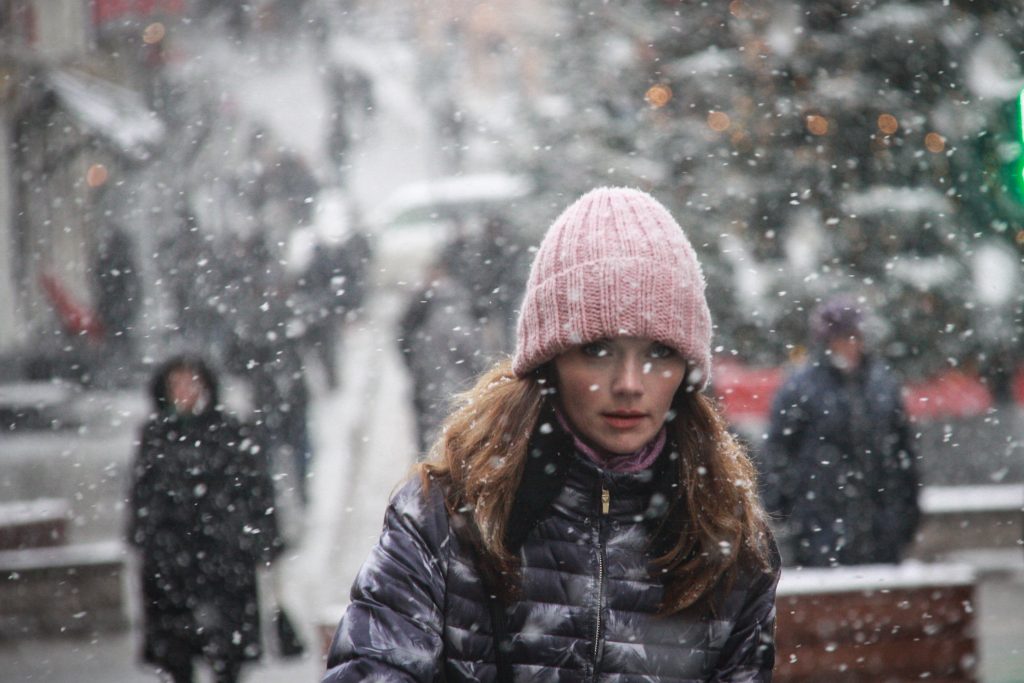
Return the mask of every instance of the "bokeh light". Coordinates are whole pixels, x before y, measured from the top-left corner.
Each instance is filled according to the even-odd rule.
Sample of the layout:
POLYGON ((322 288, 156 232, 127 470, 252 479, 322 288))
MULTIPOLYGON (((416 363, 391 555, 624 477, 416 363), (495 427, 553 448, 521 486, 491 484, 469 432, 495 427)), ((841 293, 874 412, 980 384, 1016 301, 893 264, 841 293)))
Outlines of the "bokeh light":
POLYGON ((148 45, 152 45, 161 42, 166 34, 166 30, 163 24, 159 22, 154 22, 145 27, 143 34, 143 42, 148 45))
POLYGON ((748 17, 748 13, 742 0, 732 0, 729 4, 729 11, 732 16, 739 19, 744 19, 748 17))
POLYGON ((95 163, 88 167, 85 176, 87 185, 92 188, 97 188, 105 184, 109 178, 109 174, 107 168, 103 164, 95 163))
POLYGON ((945 138, 941 135, 935 132, 930 132, 925 137, 925 146, 931 153, 940 153, 944 151, 946 147, 945 142, 945 138))
POLYGON ((722 132, 726 130, 730 127, 731 123, 730 117, 725 112, 719 111, 712 111, 708 113, 707 121, 707 125, 713 130, 717 132, 722 132))
POLYGON ((895 116, 887 113, 882 113, 877 120, 877 128, 883 133, 887 135, 892 135, 898 130, 899 124, 895 116))
POLYGON ((645 99, 653 108, 660 108, 668 104, 671 100, 673 95, 670 87, 665 84, 657 84, 650 87, 645 94, 645 99))
POLYGON ((815 114, 806 116, 805 123, 808 131, 814 135, 818 136, 822 136, 828 133, 829 129, 829 122, 825 117, 815 114))

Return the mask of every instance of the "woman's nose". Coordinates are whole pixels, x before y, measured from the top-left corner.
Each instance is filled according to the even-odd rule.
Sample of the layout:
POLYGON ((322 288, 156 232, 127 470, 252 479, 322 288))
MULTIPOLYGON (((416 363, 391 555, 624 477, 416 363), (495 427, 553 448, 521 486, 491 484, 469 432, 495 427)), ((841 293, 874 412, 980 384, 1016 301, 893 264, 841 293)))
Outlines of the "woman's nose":
POLYGON ((624 358, 616 367, 612 383, 612 389, 614 393, 629 394, 641 394, 643 391, 643 380, 644 364, 642 359, 632 358, 624 358))

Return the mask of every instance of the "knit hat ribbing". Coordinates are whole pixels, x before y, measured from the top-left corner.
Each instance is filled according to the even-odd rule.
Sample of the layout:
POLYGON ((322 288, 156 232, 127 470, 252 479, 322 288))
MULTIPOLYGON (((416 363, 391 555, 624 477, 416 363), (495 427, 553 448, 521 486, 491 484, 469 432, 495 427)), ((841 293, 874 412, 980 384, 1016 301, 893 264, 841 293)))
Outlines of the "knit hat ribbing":
POLYGON ((657 200, 642 191, 626 188, 597 188, 580 197, 557 218, 545 235, 533 263, 518 322, 516 351, 513 360, 513 372, 521 378, 572 346, 617 336, 652 338, 677 350, 702 374, 691 379, 705 387, 710 377, 711 318, 705 297, 705 283, 696 255, 680 226, 657 200))

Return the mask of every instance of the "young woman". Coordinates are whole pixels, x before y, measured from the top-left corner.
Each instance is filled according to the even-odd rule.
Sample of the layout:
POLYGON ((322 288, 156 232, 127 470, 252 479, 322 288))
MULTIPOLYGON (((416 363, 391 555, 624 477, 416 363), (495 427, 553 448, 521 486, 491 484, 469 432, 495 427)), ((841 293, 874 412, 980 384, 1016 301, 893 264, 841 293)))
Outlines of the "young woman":
POLYGON ((144 627, 143 660, 157 666, 166 680, 176 683, 192 683, 195 658, 209 661, 216 683, 235 683, 243 662, 258 658, 261 653, 256 567, 273 559, 283 548, 274 517, 273 487, 265 457, 240 424, 220 411, 216 378, 202 359, 183 356, 170 359, 153 375, 152 390, 155 411, 144 426, 134 466, 129 501, 129 541, 140 550, 144 627))
POLYGON ((709 377, 711 324, 700 266, 681 228, 655 199, 634 189, 601 188, 582 196, 554 222, 537 252, 519 317, 515 358, 486 372, 453 413, 418 476, 396 494, 387 511, 383 534, 353 585, 350 605, 332 642, 325 681, 399 680, 416 681, 770 681, 774 658, 773 640, 778 557, 757 498, 755 471, 703 390, 709 377))

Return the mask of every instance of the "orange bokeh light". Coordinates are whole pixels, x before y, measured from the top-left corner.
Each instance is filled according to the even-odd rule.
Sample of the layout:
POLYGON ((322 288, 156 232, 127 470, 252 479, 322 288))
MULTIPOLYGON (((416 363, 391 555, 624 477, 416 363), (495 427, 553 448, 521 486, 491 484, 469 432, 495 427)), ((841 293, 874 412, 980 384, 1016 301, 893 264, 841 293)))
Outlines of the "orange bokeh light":
POLYGON ((819 136, 827 134, 829 130, 829 122, 825 117, 815 114, 806 116, 805 123, 808 131, 814 135, 819 136))
POLYGON ((707 125, 713 130, 717 132, 722 132, 726 130, 730 127, 731 123, 730 117, 725 112, 717 111, 712 111, 708 113, 707 121, 707 125))
POLYGON ((941 135, 935 132, 931 132, 926 135, 924 140, 926 149, 933 153, 940 153, 944 151, 946 146, 945 143, 945 138, 941 135))
POLYGON ((85 175, 85 179, 88 186, 92 188, 97 188, 105 184, 109 177, 108 169, 102 164, 97 163, 89 166, 85 175))
POLYGON ((648 89, 645 94, 645 99, 653 108, 660 108, 666 105, 671 100, 673 95, 670 86, 663 84, 656 84, 648 89))
POLYGON ((153 45, 162 41, 166 34, 165 26, 159 22, 155 22, 146 26, 143 32, 143 42, 149 45, 153 45))
POLYGON ((883 133, 887 135, 892 135, 897 131, 899 126, 898 121, 895 116, 885 113, 879 116, 877 120, 878 129, 883 133))

